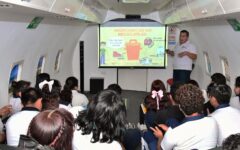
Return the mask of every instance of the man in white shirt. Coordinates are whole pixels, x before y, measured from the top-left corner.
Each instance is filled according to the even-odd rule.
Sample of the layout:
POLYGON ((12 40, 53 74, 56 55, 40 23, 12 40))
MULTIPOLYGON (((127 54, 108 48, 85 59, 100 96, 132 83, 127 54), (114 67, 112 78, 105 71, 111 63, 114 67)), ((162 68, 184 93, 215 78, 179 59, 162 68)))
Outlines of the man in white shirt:
POLYGON ((228 85, 224 84, 222 85, 215 85, 211 90, 209 94, 210 96, 210 101, 211 105, 215 108, 215 111, 211 114, 209 115, 211 116, 215 119, 218 125, 219 132, 218 139, 218 146, 221 146, 224 139, 231 135, 232 134, 240 133, 240 110, 237 109, 230 106, 229 107, 229 103, 231 96, 231 89, 228 85))
POLYGON ((177 81, 186 82, 190 80, 190 76, 192 69, 193 61, 197 59, 197 51, 195 46, 189 42, 189 33, 187 30, 183 30, 180 32, 179 43, 180 44, 177 44, 174 50, 175 51, 172 51, 168 49, 166 51, 169 55, 174 57, 174 61, 173 66, 174 70, 173 71, 173 79, 175 83, 177 81))
POLYGON ((216 147, 217 141, 217 136, 218 134, 216 121, 211 117, 204 117, 201 113, 203 110, 204 99, 201 90, 193 85, 187 84, 182 86, 177 90, 176 95, 176 100, 179 104, 180 109, 183 113, 185 115, 185 119, 181 122, 179 126, 172 128, 162 124, 151 129, 153 130, 154 134, 158 139, 158 149, 169 150, 175 149, 176 150, 187 150, 194 149, 203 150, 210 149, 216 147), (166 132, 164 136, 162 130, 166 132))
POLYGON ((18 146, 19 140, 19 138, 21 134, 26 135, 28 130, 28 127, 33 117, 34 117, 38 114, 42 107, 42 96, 40 92, 34 88, 30 88, 23 92, 22 95, 21 100, 24 107, 23 108, 20 112, 17 113, 10 117, 6 124, 7 144, 11 146, 18 146))

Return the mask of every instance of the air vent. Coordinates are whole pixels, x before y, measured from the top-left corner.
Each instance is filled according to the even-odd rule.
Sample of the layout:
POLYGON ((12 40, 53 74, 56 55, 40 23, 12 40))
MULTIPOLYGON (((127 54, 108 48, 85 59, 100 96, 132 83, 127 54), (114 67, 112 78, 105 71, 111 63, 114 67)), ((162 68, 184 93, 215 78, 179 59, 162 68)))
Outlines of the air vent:
POLYGON ((123 4, 124 3, 149 3, 151 1, 149 0, 121 0, 123 4))
POLYGON ((0 8, 11 8, 14 7, 10 4, 4 3, 0 3, 0 8))

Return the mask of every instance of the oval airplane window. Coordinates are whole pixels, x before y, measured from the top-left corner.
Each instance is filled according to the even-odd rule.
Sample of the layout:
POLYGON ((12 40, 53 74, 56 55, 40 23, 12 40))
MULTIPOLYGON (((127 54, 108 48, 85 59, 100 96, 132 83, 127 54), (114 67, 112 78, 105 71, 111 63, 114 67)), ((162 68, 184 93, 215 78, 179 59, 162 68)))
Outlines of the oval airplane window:
POLYGON ((57 54, 55 62, 54 69, 55 72, 59 72, 61 59, 62 54, 63 50, 59 50, 57 54))
POLYGON ((43 73, 45 62, 45 56, 41 56, 39 59, 37 69, 37 75, 41 73, 43 73))
POLYGON ((230 75, 230 69, 228 61, 226 57, 222 57, 222 55, 220 58, 223 72, 223 74, 226 78, 226 80, 230 82, 230 78, 231 80, 230 75))
POLYGON ((11 87, 12 82, 15 81, 19 81, 21 76, 22 64, 23 63, 16 63, 18 64, 14 64, 11 70, 9 82, 9 87, 11 87))
POLYGON ((206 74, 207 73, 209 75, 211 75, 211 64, 210 59, 208 53, 209 52, 204 51, 203 53, 205 61, 206 74))

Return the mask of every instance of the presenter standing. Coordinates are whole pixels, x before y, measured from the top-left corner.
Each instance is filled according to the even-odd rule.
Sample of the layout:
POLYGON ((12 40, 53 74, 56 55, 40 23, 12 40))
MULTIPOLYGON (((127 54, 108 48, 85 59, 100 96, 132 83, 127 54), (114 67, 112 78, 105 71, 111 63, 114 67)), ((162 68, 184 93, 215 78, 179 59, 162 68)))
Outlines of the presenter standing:
POLYGON ((167 49, 166 52, 168 54, 173 57, 174 57, 173 68, 173 81, 176 82, 180 81, 181 82, 186 82, 190 80, 190 75, 192 71, 192 67, 193 61, 197 59, 197 51, 195 46, 189 42, 189 33, 187 30, 183 30, 180 32, 179 41, 179 42, 174 49, 174 51, 167 49))

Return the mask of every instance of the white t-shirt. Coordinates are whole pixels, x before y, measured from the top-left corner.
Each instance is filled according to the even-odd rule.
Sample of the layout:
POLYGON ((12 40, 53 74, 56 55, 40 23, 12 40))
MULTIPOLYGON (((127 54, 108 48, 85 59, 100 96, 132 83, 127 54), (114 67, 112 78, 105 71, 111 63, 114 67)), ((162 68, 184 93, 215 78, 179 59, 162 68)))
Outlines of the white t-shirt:
POLYGON ((79 113, 80 112, 86 109, 87 108, 85 108, 81 106, 75 106, 71 108, 68 110, 71 114, 72 112, 73 117, 76 118, 77 118, 77 117, 79 113))
POLYGON ((175 47, 174 51, 175 55, 174 53, 174 59, 173 68, 176 70, 192 70, 192 66, 193 60, 187 56, 179 57, 178 54, 182 52, 187 51, 191 53, 197 54, 197 51, 195 46, 188 41, 183 44, 179 45, 179 44, 175 47))
POLYGON ((88 101, 87 97, 83 94, 82 94, 75 90, 72 90, 72 106, 78 106, 87 107, 89 101, 88 101))
POLYGON ((18 146, 19 142, 20 135, 22 134, 26 135, 28 130, 28 127, 33 117, 34 118, 39 112, 40 111, 30 110, 24 110, 15 114, 9 118, 6 124, 6 128, 7 144, 11 146, 18 146))
POLYGON ((163 139, 161 143, 161 146, 163 150, 173 150, 171 149, 178 150, 188 150, 192 149, 205 150, 210 149, 216 147, 217 141, 218 131, 216 122, 213 118, 209 117, 205 117, 203 118, 198 120, 186 122, 179 126, 173 129, 170 127, 165 134, 163 139))
POLYGON ((221 108, 216 110, 211 114, 209 115, 211 116, 215 119, 218 125, 219 132, 218 141, 218 146, 221 146, 224 139, 231 135, 232 134, 240 133, 240 110, 233 108, 229 106, 230 107, 221 108))
POLYGON ((236 97, 232 97, 229 104, 231 105, 229 106, 236 108, 240 110, 240 103, 239 98, 237 95, 236 97))
POLYGON ((21 110, 23 106, 21 102, 21 98, 17 98, 11 97, 9 101, 9 104, 12 105, 12 110, 13 114, 17 113, 17 112, 21 111, 21 110))
POLYGON ((92 133, 88 135, 82 135, 81 132, 82 134, 81 130, 75 130, 73 138, 73 150, 122 150, 122 148, 119 142, 115 141, 114 141, 111 143, 99 143, 101 142, 91 143, 90 141, 92 137, 92 133))

